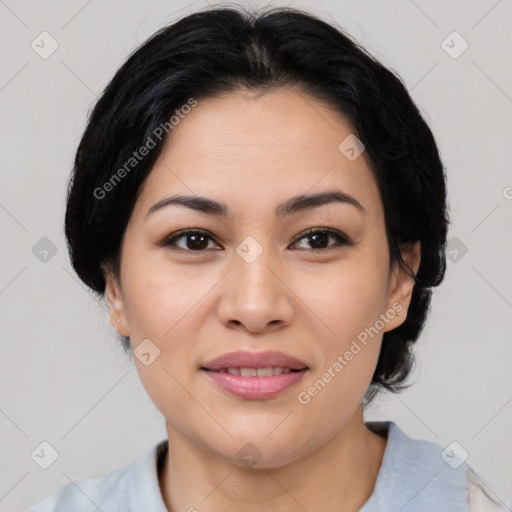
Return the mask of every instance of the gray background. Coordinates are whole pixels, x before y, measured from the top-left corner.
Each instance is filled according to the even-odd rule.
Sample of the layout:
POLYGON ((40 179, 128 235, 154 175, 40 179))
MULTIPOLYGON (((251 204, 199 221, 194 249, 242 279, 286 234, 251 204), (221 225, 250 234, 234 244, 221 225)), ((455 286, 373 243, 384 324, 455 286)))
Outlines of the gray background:
MULTIPOLYGON (((109 324, 104 303, 96 302, 71 270, 62 230, 66 182, 89 109, 128 53, 160 27, 207 4, 202 2, 119 0, 28 1, 0 0, 1 64, 0 68, 1 148, 2 185, 0 191, 1 258, 0 277, 1 344, 0 373, 0 511, 23 510, 68 482, 102 474, 137 460, 166 435, 163 419, 146 395, 132 364, 126 361, 109 324), (60 455, 48 469, 42 469, 30 456, 43 440, 49 442, 60 455), (42 262, 31 250, 45 236, 58 251, 42 262), (46 59, 32 49, 31 42, 50 50, 50 39, 41 44, 43 30, 59 43, 56 51, 46 59)), ((436 135, 448 176, 452 222, 446 280, 434 294, 430 319, 417 347, 418 363, 410 380, 416 384, 401 395, 381 397, 367 414, 367 419, 392 419, 410 436, 431 440, 444 447, 456 440, 469 454, 468 461, 498 497, 510 504, 512 493, 512 371, 512 344, 510 338, 512 323, 511 237, 512 185, 510 144, 512 119, 511 32, 512 1, 330 1, 290 2, 337 23, 362 42, 377 58, 400 74, 436 135), (470 44, 467 50, 455 59, 463 41, 448 37, 455 30, 470 44)))

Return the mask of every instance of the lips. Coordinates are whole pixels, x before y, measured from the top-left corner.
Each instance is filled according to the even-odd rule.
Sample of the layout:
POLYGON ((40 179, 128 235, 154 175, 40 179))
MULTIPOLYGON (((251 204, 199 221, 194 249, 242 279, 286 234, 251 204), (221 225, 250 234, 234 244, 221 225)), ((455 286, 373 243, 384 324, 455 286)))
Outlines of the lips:
POLYGON ((309 367, 302 361, 281 352, 270 351, 260 352, 239 351, 222 355, 212 360, 200 367, 201 372, 208 378, 209 382, 213 383, 219 388, 233 396, 246 400, 264 400, 276 397, 299 383, 304 376, 309 371, 309 367))
POLYGON ((224 354, 202 365, 200 369, 214 371, 226 371, 229 369, 237 369, 280 368, 295 371, 309 369, 305 362, 281 352, 273 351, 258 352, 238 351, 224 354))

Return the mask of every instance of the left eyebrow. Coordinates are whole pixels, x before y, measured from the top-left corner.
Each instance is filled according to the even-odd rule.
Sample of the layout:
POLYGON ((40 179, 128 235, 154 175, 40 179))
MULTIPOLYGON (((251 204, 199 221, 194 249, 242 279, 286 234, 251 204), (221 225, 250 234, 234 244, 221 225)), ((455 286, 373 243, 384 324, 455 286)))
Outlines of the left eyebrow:
POLYGON ((358 209, 361 213, 365 213, 363 206, 352 196, 341 191, 328 191, 328 192, 306 195, 298 195, 279 205, 276 209, 276 218, 282 218, 288 215, 301 211, 318 207, 327 204, 335 202, 352 205, 358 209))
MULTIPOLYGON (((303 194, 294 197, 278 205, 276 209, 276 217, 280 219, 288 215, 335 202, 352 205, 358 209, 361 213, 365 213, 363 206, 352 196, 341 191, 329 191, 320 193, 307 195, 303 194)), ((176 195, 164 198, 149 208, 146 217, 152 213, 165 207, 171 205, 179 205, 210 215, 233 218, 234 214, 226 204, 205 197, 186 195, 176 195)))

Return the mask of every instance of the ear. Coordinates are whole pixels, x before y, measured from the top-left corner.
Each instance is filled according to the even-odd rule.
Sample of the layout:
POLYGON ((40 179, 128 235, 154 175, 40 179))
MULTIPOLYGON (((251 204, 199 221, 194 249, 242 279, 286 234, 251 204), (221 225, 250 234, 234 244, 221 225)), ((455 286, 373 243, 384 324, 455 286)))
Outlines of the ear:
MULTIPOLYGON (((404 269, 400 265, 396 265, 392 270, 389 285, 387 311, 394 311, 396 316, 387 323, 384 331, 389 331, 399 326, 405 321, 412 296, 413 289, 415 284, 414 278, 404 269)), ((403 261, 416 277, 419 268, 421 257, 421 247, 420 240, 416 242, 402 245, 401 252, 403 261)))
POLYGON ((106 283, 105 290, 105 294, 109 311, 109 319, 112 326, 121 336, 129 337, 129 330, 125 327, 126 322, 124 302, 120 285, 109 264, 101 264, 106 283))

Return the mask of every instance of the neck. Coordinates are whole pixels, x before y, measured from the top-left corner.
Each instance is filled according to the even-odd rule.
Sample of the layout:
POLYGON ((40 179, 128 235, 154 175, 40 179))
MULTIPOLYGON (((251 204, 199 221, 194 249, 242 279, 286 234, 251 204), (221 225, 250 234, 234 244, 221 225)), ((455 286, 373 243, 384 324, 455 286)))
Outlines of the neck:
POLYGON ((160 485, 165 504, 170 512, 181 510, 200 510, 206 512, 235 509, 246 512, 254 512, 264 510, 277 510, 288 512, 300 510, 317 511, 329 509, 344 512, 359 510, 372 494, 386 446, 386 439, 374 433, 365 426, 361 406, 347 425, 335 437, 305 456, 283 466, 268 468, 245 467, 233 463, 209 451, 201 449, 167 424, 169 446, 160 480, 160 485))

